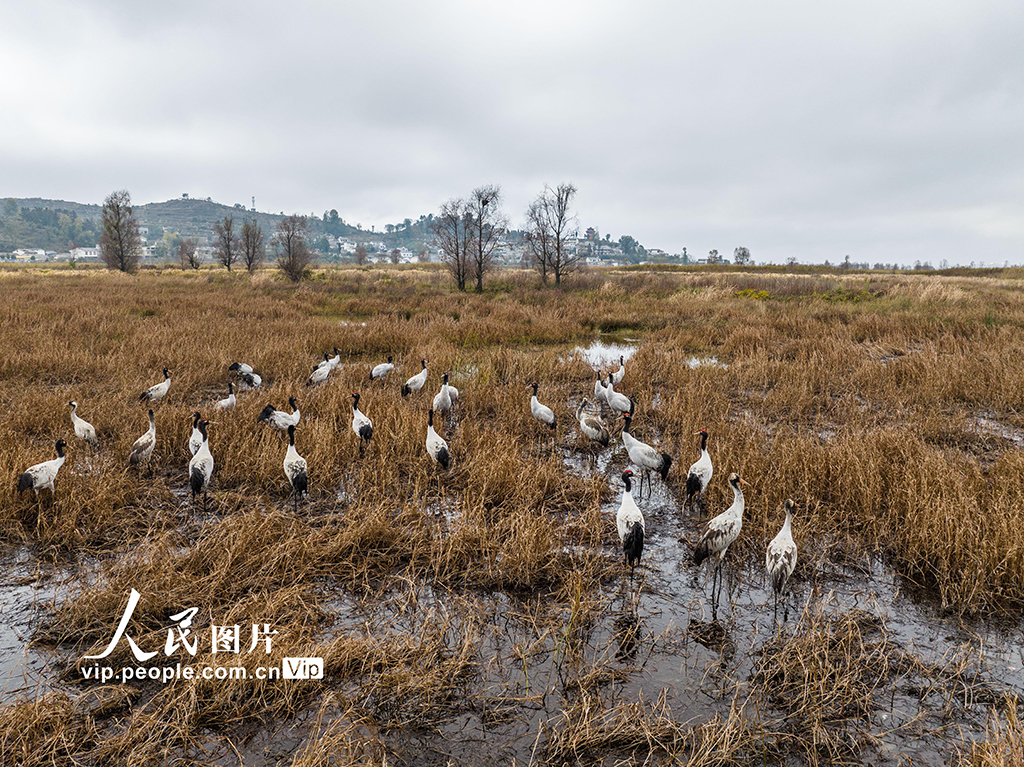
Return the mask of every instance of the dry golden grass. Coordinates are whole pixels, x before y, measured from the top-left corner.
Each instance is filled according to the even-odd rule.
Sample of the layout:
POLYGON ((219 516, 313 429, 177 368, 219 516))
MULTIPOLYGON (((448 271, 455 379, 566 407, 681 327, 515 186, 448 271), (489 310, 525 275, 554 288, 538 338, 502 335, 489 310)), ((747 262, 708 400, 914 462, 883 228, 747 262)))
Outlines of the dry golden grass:
POLYGON ((988 729, 988 737, 983 743, 973 744, 967 757, 961 757, 961 764, 973 767, 1008 767, 1024 764, 1024 729, 1018 715, 1019 703, 1016 699, 1009 699, 1001 710, 993 710, 988 729))
MULTIPOLYGON (((438 270, 328 270, 296 288, 265 274, 145 272, 133 277, 81 269, 46 273, 0 270, 5 353, 0 359, 0 398, 7 416, 0 443, 0 534, 9 546, 27 545, 41 559, 77 560, 89 576, 60 603, 36 637, 83 655, 103 648, 133 586, 144 592, 132 622, 140 644, 158 646, 174 611, 201 604, 196 630, 273 615, 283 633, 273 657, 323 655, 326 682, 299 688, 277 683, 180 681, 150 690, 115 727, 103 729, 59 694, 0 709, 0 755, 29 764, 69 763, 87 753, 95 763, 139 764, 203 758, 202 732, 230 733, 320 706, 317 725, 294 764, 384 764, 381 727, 432 727, 468 697, 481 667, 482 617, 423 616, 414 635, 372 636, 331 628, 335 594, 370 602, 414 593, 421 582, 466 601, 465 616, 487 611, 472 600, 476 593, 545 594, 551 606, 533 641, 552 655, 559 689, 570 701, 537 752, 549 763, 655 752, 701 764, 750 762, 790 753, 848 755, 855 744, 828 741, 831 721, 869 710, 873 686, 910 663, 854 619, 808 613, 794 641, 771 650, 762 673, 779 693, 766 704, 791 712, 804 728, 765 728, 741 705, 724 718, 687 726, 674 721, 663 699, 604 707, 598 691, 622 672, 586 653, 586 633, 604 608, 599 587, 619 574, 613 527, 599 507, 612 492, 604 478, 569 471, 562 453, 587 447, 577 434, 571 410, 593 387, 593 372, 570 348, 603 332, 643 339, 620 388, 638 401, 635 431, 675 457, 668 484, 679 498, 701 427, 709 429, 716 474, 707 508, 723 509, 730 499, 722 477, 735 470, 751 483, 743 533, 730 556, 755 564, 781 524, 780 504, 789 496, 800 503, 795 528, 804 573, 827 561, 856 562, 876 551, 906 577, 934 590, 953 612, 1016 611, 1024 602, 1024 368, 1016 361, 1024 342, 1024 298, 1015 275, 1000 277, 663 271, 581 274, 560 291, 539 289, 533 274, 504 274, 482 295, 452 293, 438 270), (287 439, 255 422, 265 403, 282 408, 291 394, 300 401, 297 447, 310 464, 311 494, 295 512, 281 466, 287 439), (185 496, 189 415, 196 409, 211 417, 210 440, 216 464, 208 517, 194 517, 185 496), (456 417, 438 424, 454 453, 453 469, 442 473, 424 453, 426 410, 444 370, 463 393, 456 417), (151 474, 127 469, 126 455, 148 424, 137 394, 160 379, 164 365, 172 371, 170 393, 157 407, 157 444, 151 474), (59 436, 72 446, 53 495, 16 497, 15 480, 27 466, 49 458, 59 436), (266 381, 260 392, 241 393, 234 413, 213 415, 236 360, 252 364, 266 381), (536 379, 561 423, 554 438, 530 417, 526 384, 536 379), (101 436, 95 452, 73 437, 66 403, 73 398, 101 436), (374 423, 374 440, 363 454, 350 427, 352 391, 374 423), (336 345, 343 365, 315 390, 304 385, 314 363, 336 345), (425 391, 403 402, 397 390, 425 357, 431 373, 425 391), (368 381, 368 368, 391 353, 400 367, 383 385, 368 381), (820 738, 821 749, 804 749, 805 738, 820 738), (720 361, 692 368, 692 356, 720 361)), ((1012 743, 1019 727, 1008 718, 993 740, 1012 743)), ((123 644, 111 664, 128 662, 123 644)))

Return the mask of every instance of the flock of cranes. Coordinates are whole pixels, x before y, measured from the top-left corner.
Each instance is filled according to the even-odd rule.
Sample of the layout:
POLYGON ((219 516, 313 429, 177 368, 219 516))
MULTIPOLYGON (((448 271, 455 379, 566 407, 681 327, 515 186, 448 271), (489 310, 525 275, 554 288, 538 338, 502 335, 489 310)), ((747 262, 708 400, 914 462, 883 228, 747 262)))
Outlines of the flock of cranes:
MULTIPOLYGON (((620 357, 618 370, 599 374, 594 386, 595 405, 606 405, 623 420, 621 439, 632 464, 638 467, 641 499, 645 477, 650 495, 650 474, 655 471, 665 482, 674 459, 630 433, 636 402, 613 388, 625 378, 625 358, 620 357)), ((696 565, 717 556, 712 581, 712 602, 717 604, 722 564, 729 546, 739 537, 743 525, 744 497, 740 484, 748 484, 734 472, 727 479, 735 498, 727 510, 707 521, 693 556, 696 565)), ((308 464, 295 448, 295 430, 301 418, 297 399, 292 395, 287 402, 292 412, 278 410, 270 403, 260 412, 257 421, 288 434, 288 446, 283 465, 295 505, 308 494, 308 464)), ((646 521, 632 493, 633 470, 627 469, 622 473, 623 493, 615 521, 624 558, 632 576, 643 555, 646 521)), ((209 444, 208 427, 214 423, 194 412, 188 446, 192 458, 187 466, 193 507, 201 494, 205 513, 209 485, 215 466, 209 444)), ((767 547, 765 565, 775 597, 775 609, 797 562, 797 548, 792 536, 793 500, 784 503, 786 515, 783 527, 767 547)), ((434 429, 434 413, 448 413, 459 400, 459 390, 449 384, 449 373, 443 373, 441 386, 428 412, 425 449, 432 461, 447 471, 453 458, 447 442, 434 429)), ((700 456, 688 469, 683 510, 702 500, 713 476, 713 466, 707 447, 709 434, 703 429, 696 434, 700 437, 700 456)), ((54 481, 65 460, 66 441, 56 441, 57 458, 34 465, 18 476, 18 492, 54 490, 54 481)), ((584 398, 574 412, 582 434, 604 448, 611 443, 610 431, 599 414, 590 413, 590 402, 584 398)), ((148 411, 149 429, 133 443, 128 460, 130 467, 150 462, 156 442, 155 416, 152 407, 148 411)), ((360 453, 371 441, 374 433, 371 419, 359 409, 360 393, 352 392, 352 430, 360 441, 360 453)), ((558 427, 554 410, 538 401, 538 383, 533 381, 529 409, 536 420, 553 431, 558 427)), ((78 415, 78 402, 70 401, 71 419, 76 437, 94 446, 98 443, 95 428, 78 415)), ((310 385, 322 384, 341 363, 337 347, 332 358, 326 353, 306 382, 310 385)), ((172 380, 166 366, 163 380, 140 393, 139 401, 153 406, 166 396, 172 380)), ((263 379, 248 364, 234 362, 228 369, 238 374, 245 389, 259 389, 263 379)), ((429 374, 426 359, 421 359, 421 370, 400 388, 403 398, 423 390, 429 374)), ((384 379, 396 368, 390 355, 386 362, 375 365, 369 372, 370 383, 384 379)), ((228 396, 215 403, 214 411, 232 411, 236 403, 233 383, 228 383, 228 396)))

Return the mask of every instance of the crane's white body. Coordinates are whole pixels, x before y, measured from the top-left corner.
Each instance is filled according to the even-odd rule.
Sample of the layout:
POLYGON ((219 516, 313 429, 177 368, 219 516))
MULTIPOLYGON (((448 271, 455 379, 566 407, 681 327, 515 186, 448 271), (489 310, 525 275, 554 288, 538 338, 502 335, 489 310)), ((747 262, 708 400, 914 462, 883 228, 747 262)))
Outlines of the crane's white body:
POLYGON ((333 369, 328 361, 324 361, 314 369, 308 379, 307 384, 312 386, 322 383, 328 379, 329 375, 333 369))
POLYGON ((69 404, 72 406, 71 415, 71 419, 76 436, 94 446, 98 444, 97 434, 93 425, 77 415, 78 402, 73 401, 69 404))
POLYGON ((793 538, 791 529, 792 521, 791 502, 787 501, 786 516, 784 524, 781 530, 773 539, 768 546, 766 552, 765 565, 772 583, 773 589, 777 595, 782 592, 797 563, 797 547, 793 538))
POLYGON ((257 373, 246 373, 241 376, 244 386, 249 389, 255 389, 260 387, 262 383, 262 379, 257 373))
POLYGON ((370 377, 371 381, 384 377, 392 371, 395 367, 392 361, 392 357, 388 356, 388 361, 377 365, 371 370, 370 377))
POLYGON ((446 372, 443 376, 442 385, 440 390, 433 400, 432 409, 437 412, 449 412, 458 398, 458 390, 448 384, 448 375, 446 372))
POLYGON ((140 401, 152 404, 157 402, 167 394, 171 382, 168 371, 164 367, 164 381, 150 387, 139 396, 140 401))
POLYGON ((590 439, 606 447, 610 441, 610 436, 606 426, 600 417, 586 412, 586 407, 589 403, 585 398, 576 409, 576 417, 579 423, 581 431, 590 439))
POLYGON ((702 493, 708 487, 713 475, 713 467, 711 459, 706 447, 703 447, 699 459, 690 466, 688 472, 688 479, 693 476, 699 485, 696 494, 702 493))
POLYGON ((229 370, 236 371, 242 379, 243 383, 247 388, 252 389, 258 388, 262 383, 262 379, 259 375, 255 373, 253 368, 249 365, 245 363, 240 363, 236 362, 229 366, 229 370))
POLYGON ((405 396, 420 391, 424 386, 428 376, 428 371, 425 360, 421 360, 422 369, 419 373, 407 379, 402 390, 402 395, 405 396))
POLYGON ((156 433, 154 413, 151 409, 149 412, 149 429, 140 437, 134 442, 129 455, 129 465, 137 465, 150 459, 154 450, 156 439, 156 433))
POLYGON ((435 430, 433 426, 433 409, 428 414, 428 425, 425 443, 425 447, 428 454, 434 462, 439 464, 446 469, 450 466, 451 455, 449 447, 447 443, 435 430))
POLYGON ((607 404, 607 391, 603 379, 603 372, 598 370, 598 377, 594 385, 594 400, 599 406, 602 404, 607 404))
POLYGON ((233 390, 233 385, 230 381, 228 384, 229 389, 229 393, 227 397, 218 401, 214 407, 214 411, 229 411, 234 409, 236 405, 236 397, 233 390))
POLYGON ((696 462, 689 467, 685 486, 686 498, 686 503, 692 502, 695 497, 699 496, 703 505, 703 495, 710 482, 713 475, 713 465, 707 448, 708 432, 703 429, 697 433, 701 437, 700 450, 700 456, 696 462))
POLYGON ((613 384, 617 385, 623 380, 625 373, 624 360, 624 356, 620 356, 620 365, 618 370, 614 371, 610 374, 612 379, 613 384))
POLYGON ((294 397, 289 397, 289 403, 293 408, 293 412, 289 414, 288 412, 275 410, 272 405, 268 405, 261 413, 258 419, 281 431, 287 431, 288 427, 297 425, 301 417, 301 413, 294 397))
POLYGON ((616 517, 617 530, 626 563, 632 570, 641 560, 643 551, 645 532, 645 523, 642 513, 632 497, 630 480, 633 472, 627 469, 623 474, 624 491, 616 517))
POLYGON ((288 428, 289 444, 283 463, 283 467, 297 502, 300 496, 306 494, 308 489, 308 468, 307 461, 297 451, 294 440, 294 434, 295 426, 288 428))
POLYGON ((200 413, 198 411, 193 413, 193 426, 188 443, 188 447, 191 456, 195 456, 201 447, 203 440, 202 434, 197 425, 201 417, 200 413))
POLYGON ((610 374, 605 389, 605 398, 607 403, 612 409, 622 413, 626 413, 630 412, 632 405, 631 400, 624 395, 614 390, 610 374))
POLYGON ((193 497, 201 492, 205 494, 214 470, 214 461, 207 436, 204 432, 200 448, 189 462, 189 472, 190 484, 193 491, 193 497))
POLYGON ((701 559, 717 555, 720 562, 724 559, 727 549, 738 537, 742 529, 743 515, 745 502, 743 493, 739 487, 739 478, 732 474, 729 481, 734 493, 734 500, 732 504, 727 510, 708 521, 697 549, 697 556, 701 559))
POLYGON ((638 466, 642 471, 660 471, 664 459, 661 453, 649 445, 633 437, 629 431, 631 419, 627 418, 626 425, 623 430, 621 436, 631 462, 638 466))
POLYGON ((352 430, 360 440, 368 442, 372 436, 372 421, 365 414, 361 412, 358 406, 359 394, 353 394, 353 399, 352 430))
POLYGON ((60 439, 56 444, 56 449, 59 457, 32 466, 20 475, 18 485, 19 493, 31 487, 37 497, 41 489, 47 489, 53 492, 55 479, 59 470, 66 460, 66 455, 62 452, 66 444, 60 439))
POLYGON ((630 523, 638 522, 643 529, 645 522, 644 518, 631 493, 631 489, 624 489, 619 508, 616 517, 616 522, 620 543, 624 543, 628 528, 630 523))
POLYGON ((539 402, 537 395, 538 383, 532 383, 533 393, 530 403, 531 411, 533 417, 545 425, 553 429, 556 425, 556 418, 554 413, 551 408, 539 402))

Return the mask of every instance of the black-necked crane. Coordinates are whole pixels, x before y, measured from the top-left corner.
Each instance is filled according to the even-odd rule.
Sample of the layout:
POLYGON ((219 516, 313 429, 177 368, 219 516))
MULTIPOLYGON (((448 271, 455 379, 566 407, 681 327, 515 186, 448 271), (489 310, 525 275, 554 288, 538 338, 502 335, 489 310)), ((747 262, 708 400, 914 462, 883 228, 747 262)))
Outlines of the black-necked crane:
POLYGON ((314 371, 322 367, 331 368, 329 353, 325 352, 322 355, 322 359, 315 365, 313 369, 314 371))
POLYGON ((287 428, 289 443, 283 465, 284 471, 289 481, 294 499, 296 512, 298 501, 308 494, 308 468, 306 459, 299 455, 295 446, 295 426, 291 425, 287 428))
POLYGON ((96 431, 92 424, 77 415, 78 402, 74 401, 70 401, 67 405, 71 407, 71 419, 76 436, 91 445, 95 447, 98 443, 96 431))
POLYGON ((703 429, 696 434, 700 436, 700 457, 689 468, 686 483, 686 503, 692 506, 695 496, 699 496, 703 504, 703 494, 710 482, 713 475, 713 465, 707 449, 708 432, 703 429))
POLYGON ((41 489, 47 489, 54 493, 54 482, 60 468, 66 460, 65 449, 67 445, 63 439, 58 439, 55 444, 55 449, 58 457, 32 466, 19 476, 17 487, 19 494, 29 489, 33 490, 37 497, 41 489))
POLYGON ((605 400, 609 406, 614 410, 623 413, 630 413, 633 407, 633 404, 630 398, 614 390, 611 378, 611 374, 608 375, 605 391, 605 400))
POLYGON ((405 397, 413 393, 418 392, 424 387, 428 374, 427 364, 425 359, 421 359, 421 364, 422 368, 420 372, 408 379, 403 386, 401 392, 402 396, 405 397))
POLYGON ((198 422, 198 428, 202 436, 202 443, 200 448, 190 461, 189 466, 189 480, 192 493, 192 501, 194 506, 196 496, 201 492, 204 500, 203 509, 205 515, 207 504, 207 491, 214 468, 214 460, 209 445, 207 429, 210 422, 202 418, 198 422))
POLYGON ((624 415, 624 424, 621 436, 631 461, 641 468, 641 495, 643 477, 647 476, 649 495, 651 491, 650 484, 650 472, 655 471, 660 475, 663 481, 667 481, 667 475, 672 463, 672 458, 666 453, 661 453, 651 446, 635 438, 630 431, 632 423, 633 410, 631 406, 629 412, 624 415))
POLYGON ((233 383, 229 381, 228 384, 228 396, 225 398, 218 401, 214 406, 214 411, 229 411, 234 409, 236 405, 236 398, 233 387, 233 383))
MULTIPOLYGON (((777 620, 777 614, 778 602, 785 589, 786 585, 796 566, 798 552, 796 544, 792 536, 792 520, 796 505, 792 499, 787 499, 784 504, 785 514, 785 520, 782 529, 769 544, 766 551, 765 566, 769 576, 775 597, 774 621, 777 620)), ((788 620, 788 606, 785 606, 784 620, 788 620)))
POLYGON ((136 466, 150 460, 153 453, 156 442, 156 431, 154 411, 151 408, 148 412, 149 424, 148 430, 134 442, 129 455, 129 466, 136 466))
POLYGON ((370 373, 370 381, 381 379, 392 371, 395 367, 392 361, 393 359, 392 355, 387 355, 387 361, 379 364, 373 367, 370 373))
POLYGON ((625 564, 631 568, 631 577, 636 566, 640 562, 644 546, 645 526, 644 518, 631 493, 631 479, 633 472, 628 469, 623 472, 622 477, 624 488, 619 510, 616 516, 616 521, 619 538, 625 558, 625 564))
POLYGON ((713 604, 717 607, 717 599, 715 595, 715 586, 719 579, 722 564, 729 545, 737 539, 742 528, 744 505, 744 497, 739 484, 748 484, 735 472, 730 474, 728 482, 734 493, 733 503, 726 511, 709 520, 705 527, 702 537, 694 553, 694 562, 699 566, 705 559, 717 555, 718 559, 715 568, 712 587, 713 604))
POLYGON ((610 442, 610 436, 607 428, 600 416, 594 415, 585 411, 589 404, 588 400, 583 399, 577 408, 576 413, 576 417, 580 426, 581 432, 591 440, 599 444, 603 447, 607 447, 610 442))
POLYGON ((331 364, 330 359, 325 352, 324 360, 315 367, 307 380, 307 385, 314 386, 319 384, 327 380, 333 368, 331 364))
POLYGON ((170 378, 168 369, 165 366, 162 371, 164 376, 163 381, 150 387, 139 395, 138 399, 141 402, 152 404, 156 403, 166 395, 170 385, 170 378))
POLYGON ((432 407, 434 411, 441 412, 447 412, 451 410, 457 395, 452 396, 453 387, 449 386, 448 382, 449 374, 445 372, 442 377, 442 385, 440 390, 433 400, 432 407))
POLYGON ((611 373, 612 382, 616 385, 620 383, 623 379, 625 374, 624 359, 624 355, 620 355, 619 363, 620 361, 619 369, 611 373))
POLYGON ((607 392, 603 378, 603 371, 597 371, 597 379, 594 385, 594 401, 599 407, 603 404, 607 404, 607 392))
POLYGON ((272 404, 268 404, 261 412, 257 418, 258 422, 263 422, 280 431, 286 431, 288 426, 297 425, 300 419, 301 414, 298 408, 298 402, 294 396, 290 396, 288 402, 293 409, 292 413, 276 410, 272 404))
POLYGON ((326 361, 329 365, 332 370, 336 369, 340 364, 341 358, 339 349, 335 346, 333 349, 334 356, 327 358, 327 355, 325 354, 326 361))
POLYGON ((245 363, 234 362, 229 366, 229 370, 236 371, 241 378, 245 386, 250 389, 258 388, 262 383, 262 378, 257 374, 251 366, 245 363))
POLYGON ((527 385, 532 388, 533 393, 530 402, 531 412, 534 418, 555 431, 557 424, 555 415, 551 408, 539 402, 537 395, 538 387, 538 383, 534 382, 527 385))
POLYGON ((202 417, 199 411, 195 411, 191 416, 192 420, 192 430, 189 437, 188 446, 190 456, 194 456, 202 446, 203 438, 202 432, 198 429, 198 423, 202 417))
POLYGON ((358 406, 360 397, 360 393, 352 393, 353 402, 352 407, 353 414, 352 421, 352 430, 360 440, 360 450, 371 441, 373 431, 372 422, 367 416, 360 411, 358 406))
POLYGON ((440 465, 446 470, 450 467, 451 455, 447 442, 434 430, 433 422, 434 410, 431 408, 428 412, 428 422, 425 446, 428 454, 432 460, 440 465))

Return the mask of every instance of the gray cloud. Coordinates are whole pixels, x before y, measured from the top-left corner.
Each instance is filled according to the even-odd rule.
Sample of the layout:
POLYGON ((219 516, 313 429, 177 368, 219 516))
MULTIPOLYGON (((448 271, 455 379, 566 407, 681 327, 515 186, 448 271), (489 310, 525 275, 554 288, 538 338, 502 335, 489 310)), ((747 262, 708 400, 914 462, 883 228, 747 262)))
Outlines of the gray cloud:
POLYGON ((812 2, 636 3, 537 1, 498 6, 465 2, 360 4, 183 2, 159 5, 43 0, 0 10, 0 166, 1 194, 97 201, 114 188, 128 188, 139 203, 189 193, 232 204, 255 196, 260 209, 319 213, 334 207, 349 221, 379 225, 436 210, 442 201, 486 183, 501 183, 514 224, 544 183, 575 182, 581 223, 617 236, 629 232, 647 246, 699 254, 746 245, 757 259, 904 261, 1024 262, 1024 139, 1024 62, 1019 54, 1024 8, 1010 2, 865 2, 842 7, 812 2))

